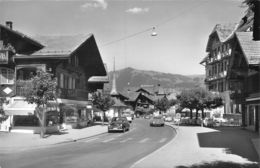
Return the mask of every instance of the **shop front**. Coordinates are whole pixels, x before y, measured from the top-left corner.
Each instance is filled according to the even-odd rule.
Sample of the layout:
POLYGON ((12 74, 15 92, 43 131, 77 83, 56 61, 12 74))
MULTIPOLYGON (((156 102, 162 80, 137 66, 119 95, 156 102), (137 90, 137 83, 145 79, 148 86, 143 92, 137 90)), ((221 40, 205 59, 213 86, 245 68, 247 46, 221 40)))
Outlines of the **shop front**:
POLYGON ((249 129, 254 131, 259 132, 260 122, 259 116, 260 114, 260 93, 256 93, 249 95, 246 99, 246 107, 245 122, 247 129, 249 129))
POLYGON ((87 108, 87 107, 90 103, 87 101, 79 101, 64 99, 60 99, 58 100, 60 103, 60 113, 62 114, 61 117, 60 122, 62 123, 62 127, 65 129, 80 128, 89 126, 91 123, 93 118, 91 109, 87 108))
MULTIPOLYGON (((37 117, 36 110, 36 105, 34 104, 29 104, 22 98, 17 97, 12 99, 11 99, 9 104, 8 105, 4 107, 4 112, 7 117, 5 121, 2 121, 1 126, 2 127, 6 129, 1 129, 1 131, 9 132, 28 133, 36 133, 36 134, 40 133, 41 128, 39 118, 37 117)), ((43 113, 45 117, 44 118, 45 122, 44 127, 46 133, 51 133, 58 132, 59 130, 59 108, 55 105, 48 105, 43 113)))

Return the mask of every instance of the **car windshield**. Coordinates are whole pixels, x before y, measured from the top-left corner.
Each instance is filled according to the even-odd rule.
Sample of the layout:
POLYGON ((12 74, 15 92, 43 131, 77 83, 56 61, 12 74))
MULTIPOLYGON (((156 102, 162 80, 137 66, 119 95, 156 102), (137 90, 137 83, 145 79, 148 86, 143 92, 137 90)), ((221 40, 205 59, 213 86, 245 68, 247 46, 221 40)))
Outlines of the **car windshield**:
POLYGON ((158 116, 153 118, 153 119, 158 120, 163 118, 159 116, 158 116))

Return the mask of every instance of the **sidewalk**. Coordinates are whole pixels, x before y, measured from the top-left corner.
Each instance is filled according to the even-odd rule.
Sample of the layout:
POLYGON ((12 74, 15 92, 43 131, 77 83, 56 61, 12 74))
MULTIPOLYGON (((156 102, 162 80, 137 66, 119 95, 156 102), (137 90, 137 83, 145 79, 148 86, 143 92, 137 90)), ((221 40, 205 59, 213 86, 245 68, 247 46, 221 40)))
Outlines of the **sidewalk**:
POLYGON ((61 134, 57 134, 45 135, 45 138, 40 138, 40 134, 35 134, 15 133, 8 133, 0 132, 0 149, 3 150, 14 150, 24 148, 31 148, 40 147, 48 145, 58 144, 63 143, 75 141, 81 139, 88 138, 97 135, 102 134, 107 132, 107 126, 105 125, 96 125, 94 126, 88 127, 80 129, 72 129, 66 130, 61 132, 61 134))
POLYGON ((195 168, 194 164, 195 165, 199 165, 198 167, 208 168, 227 167, 235 166, 240 167, 240 165, 249 164, 253 165, 253 167, 258 167, 256 162, 259 162, 259 157, 251 140, 259 140, 259 135, 255 133, 237 128, 232 127, 210 128, 203 127, 181 126, 178 128, 175 126, 177 130, 177 134, 175 138, 166 145, 161 148, 153 153, 135 163, 131 168, 176 168, 195 168), (210 166, 206 164, 208 163, 212 164, 214 162, 219 164, 217 165, 210 166))

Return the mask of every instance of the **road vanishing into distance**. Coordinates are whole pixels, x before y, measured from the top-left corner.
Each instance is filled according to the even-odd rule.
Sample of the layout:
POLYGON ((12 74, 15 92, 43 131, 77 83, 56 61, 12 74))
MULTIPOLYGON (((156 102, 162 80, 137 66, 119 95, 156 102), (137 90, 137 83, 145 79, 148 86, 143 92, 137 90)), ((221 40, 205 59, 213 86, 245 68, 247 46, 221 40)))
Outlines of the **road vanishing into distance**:
POLYGON ((175 132, 170 126, 158 127, 150 127, 147 119, 138 118, 133 121, 129 132, 123 133, 108 133, 74 142, 67 143, 48 146, 44 148, 30 149, 19 151, 2 153, 0 152, 0 158, 1 168, 128 168, 136 162, 159 148, 174 138, 175 132))

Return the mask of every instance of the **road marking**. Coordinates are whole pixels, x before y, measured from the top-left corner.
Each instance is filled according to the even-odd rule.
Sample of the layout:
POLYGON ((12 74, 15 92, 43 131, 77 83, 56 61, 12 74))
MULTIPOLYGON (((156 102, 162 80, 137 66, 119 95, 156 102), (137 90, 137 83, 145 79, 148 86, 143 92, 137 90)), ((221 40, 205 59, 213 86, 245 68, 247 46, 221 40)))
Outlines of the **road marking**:
POLYGON ((93 138, 91 139, 90 139, 83 141, 85 143, 93 141, 98 139, 100 138, 93 138))
POLYGON ((134 138, 128 138, 126 139, 119 142, 122 143, 132 140, 134 138))
POLYGON ((148 141, 150 139, 148 138, 144 138, 146 139, 142 139, 142 140, 138 142, 140 143, 144 143, 148 141))
POLYGON ((163 138, 158 142, 161 143, 162 143, 166 141, 167 139, 168 138, 163 138))
POLYGON ((168 142, 162 146, 151 153, 149 154, 137 161, 133 164, 132 164, 130 168, 134 168, 139 164, 149 157, 150 157, 159 151, 160 151, 165 148, 171 143, 172 143, 175 138, 178 136, 178 132, 177 132, 176 128, 173 128, 175 127, 171 125, 167 125, 169 126, 174 130, 175 134, 173 138, 173 139, 172 139, 168 142))
POLYGON ((102 141, 104 143, 109 142, 115 139, 116 138, 112 138, 102 141))

